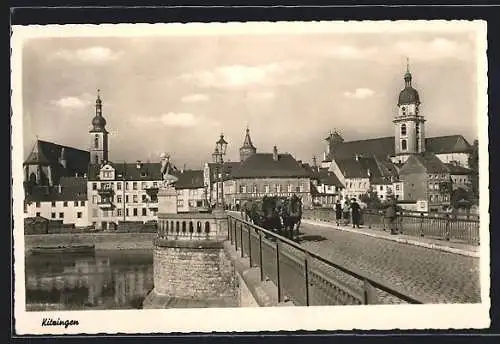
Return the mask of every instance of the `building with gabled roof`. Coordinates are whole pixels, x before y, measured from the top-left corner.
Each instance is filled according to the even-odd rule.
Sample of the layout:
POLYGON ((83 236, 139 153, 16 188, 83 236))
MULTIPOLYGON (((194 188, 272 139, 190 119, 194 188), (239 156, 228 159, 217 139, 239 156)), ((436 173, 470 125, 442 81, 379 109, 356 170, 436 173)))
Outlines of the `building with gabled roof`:
POLYGON ((279 153, 276 145, 271 153, 258 153, 252 142, 249 129, 247 127, 243 145, 240 149, 240 162, 224 162, 223 173, 217 172, 218 165, 209 163, 205 164, 204 175, 205 183, 210 185, 211 203, 213 204, 216 198, 215 193, 223 188, 225 204, 232 208, 248 199, 260 199, 266 195, 286 197, 294 194, 303 197, 304 206, 310 206, 312 202, 310 191, 310 173, 303 167, 302 163, 298 161, 289 153, 279 153), (223 187, 220 181, 222 177, 223 187))
POLYGON ((86 227, 90 225, 88 218, 87 208, 87 182, 85 177, 61 177, 58 182, 57 186, 37 186, 25 194, 24 209, 24 214, 25 218, 41 217, 53 220, 59 220, 66 224, 73 224, 77 227, 86 227))
POLYGON ((179 179, 174 184, 178 196, 177 205, 178 212, 197 212, 201 210, 206 210, 209 206, 208 193, 204 178, 204 170, 188 170, 182 170, 174 175, 179 179))

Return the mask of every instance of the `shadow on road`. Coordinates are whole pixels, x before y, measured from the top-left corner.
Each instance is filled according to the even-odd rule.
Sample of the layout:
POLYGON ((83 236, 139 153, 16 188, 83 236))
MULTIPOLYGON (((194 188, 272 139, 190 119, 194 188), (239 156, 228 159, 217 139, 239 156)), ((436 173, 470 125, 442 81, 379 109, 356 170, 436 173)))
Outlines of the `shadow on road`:
POLYGON ((320 235, 303 235, 305 236, 300 236, 298 240, 300 242, 298 243, 306 241, 318 242, 323 241, 328 239, 320 235))

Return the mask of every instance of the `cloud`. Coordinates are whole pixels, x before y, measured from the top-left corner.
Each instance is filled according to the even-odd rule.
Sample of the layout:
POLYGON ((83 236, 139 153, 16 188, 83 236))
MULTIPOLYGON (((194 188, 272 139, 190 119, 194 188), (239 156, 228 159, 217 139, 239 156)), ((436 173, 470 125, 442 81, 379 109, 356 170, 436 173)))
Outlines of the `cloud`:
POLYGON ((252 66, 239 64, 220 66, 212 70, 197 71, 190 73, 183 74, 179 78, 184 81, 193 82, 202 87, 229 88, 237 88, 254 85, 260 86, 265 85, 293 84, 300 82, 304 78, 292 73, 299 71, 302 67, 303 63, 292 61, 286 61, 286 62, 257 65, 252 66))
POLYGON ((375 94, 376 93, 372 90, 367 88, 358 88, 353 92, 344 92, 344 96, 348 98, 355 99, 363 99, 374 96, 375 94))
POLYGON ((193 102, 202 102, 207 101, 209 100, 209 96, 202 94, 189 94, 191 95, 187 95, 181 98, 181 101, 186 103, 193 102))
POLYGON ((263 91, 259 92, 250 92, 248 93, 248 97, 252 99, 264 100, 271 99, 275 98, 275 93, 271 91, 263 91))
POLYGON ((325 50, 322 48, 324 55, 331 58, 353 60, 376 60, 377 62, 394 61, 395 58, 399 59, 403 57, 408 57, 412 60, 423 61, 429 61, 447 58, 462 59, 467 59, 470 55, 471 46, 465 42, 453 40, 448 38, 439 37, 435 37, 431 39, 414 39, 396 40, 385 46, 381 45, 373 46, 341 45, 329 47, 325 50))
POLYGON ((79 109, 83 108, 89 104, 89 101, 83 97, 78 97, 71 96, 67 97, 64 97, 57 100, 53 100, 52 103, 53 104, 58 107, 68 109, 79 109))
POLYGON ((213 125, 217 124, 216 122, 207 120, 204 116, 198 115, 198 116, 191 113, 179 113, 169 112, 157 117, 150 117, 144 116, 136 117, 134 121, 138 124, 151 125, 156 125, 160 124, 167 127, 185 128, 189 128, 201 125, 213 125))
POLYGON ((65 60, 72 62, 76 61, 81 62, 95 64, 102 64, 117 60, 122 56, 122 52, 115 52, 107 47, 97 46, 93 46, 87 48, 75 50, 70 50, 62 49, 55 52, 52 56, 52 58, 65 60))

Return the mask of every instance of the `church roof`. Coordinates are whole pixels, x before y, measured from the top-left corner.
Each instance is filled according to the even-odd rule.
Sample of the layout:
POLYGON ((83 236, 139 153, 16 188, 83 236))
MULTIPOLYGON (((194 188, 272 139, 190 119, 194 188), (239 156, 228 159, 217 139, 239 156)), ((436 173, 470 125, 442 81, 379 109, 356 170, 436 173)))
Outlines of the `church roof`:
POLYGON ((398 99, 398 105, 415 104, 420 104, 420 100, 419 95, 417 90, 410 86, 408 86, 403 89, 400 93, 398 99))
POLYGON ((61 177, 59 184, 61 187, 59 190, 58 186, 51 187, 45 186, 34 186, 30 193, 26 195, 25 200, 27 202, 40 202, 63 201, 83 201, 87 200, 87 179, 83 177, 61 177))
POLYGON ((273 158, 273 153, 256 153, 237 166, 232 172, 231 177, 235 179, 248 178, 306 178, 310 176, 308 172, 290 153, 279 154, 276 162, 273 158))
MULTIPOLYGON (((357 155, 366 156, 375 156, 383 158, 394 156, 395 152, 394 147, 394 136, 384 137, 364 140, 348 141, 333 146, 330 154, 328 154, 325 161, 331 161, 334 155, 336 159, 350 158, 357 155)), ((426 138, 426 150, 435 154, 458 153, 470 151, 471 147, 465 138, 461 135, 450 135, 446 136, 442 136, 426 138)))
MULTIPOLYGON (((225 178, 225 180, 227 180, 231 178, 232 171, 242 163, 238 162, 236 162, 228 161, 223 163, 223 170, 225 178)), ((217 164, 215 163, 208 163, 208 166, 211 173, 210 172, 210 177, 211 181, 214 181, 214 176, 213 172, 216 170, 217 164)))
POLYGON ((77 173, 82 175, 87 172, 87 169, 90 158, 90 152, 82 150, 73 147, 61 145, 52 142, 37 140, 27 159, 24 161, 24 165, 48 165, 55 166, 61 169, 64 169, 60 162, 60 159, 63 155, 66 162, 66 166, 64 175, 73 176, 77 173))

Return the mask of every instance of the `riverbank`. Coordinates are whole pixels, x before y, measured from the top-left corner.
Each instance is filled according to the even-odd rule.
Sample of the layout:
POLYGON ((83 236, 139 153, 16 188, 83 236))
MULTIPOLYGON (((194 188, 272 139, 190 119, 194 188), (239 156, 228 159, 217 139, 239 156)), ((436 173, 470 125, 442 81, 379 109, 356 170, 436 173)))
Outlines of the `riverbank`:
POLYGON ((85 233, 73 234, 66 233, 62 234, 53 234, 31 235, 24 235, 25 251, 35 247, 64 246, 73 245, 95 245, 95 250, 120 250, 143 249, 153 249, 153 243, 156 233, 85 233))

